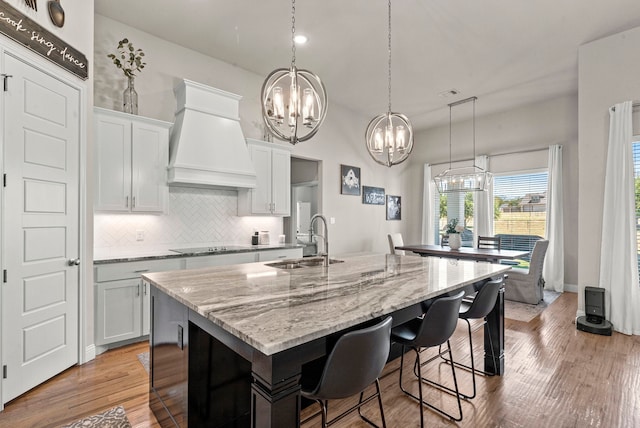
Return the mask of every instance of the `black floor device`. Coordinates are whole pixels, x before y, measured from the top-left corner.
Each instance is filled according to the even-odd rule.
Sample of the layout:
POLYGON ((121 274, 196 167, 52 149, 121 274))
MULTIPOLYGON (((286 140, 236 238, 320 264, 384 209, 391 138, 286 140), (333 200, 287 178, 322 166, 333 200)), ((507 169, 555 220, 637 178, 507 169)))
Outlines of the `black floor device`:
POLYGON ((585 287, 585 316, 581 316, 577 318, 576 323, 577 329, 583 331, 596 334, 611 336, 612 332, 612 325, 605 317, 605 299, 604 289, 597 287, 585 287))

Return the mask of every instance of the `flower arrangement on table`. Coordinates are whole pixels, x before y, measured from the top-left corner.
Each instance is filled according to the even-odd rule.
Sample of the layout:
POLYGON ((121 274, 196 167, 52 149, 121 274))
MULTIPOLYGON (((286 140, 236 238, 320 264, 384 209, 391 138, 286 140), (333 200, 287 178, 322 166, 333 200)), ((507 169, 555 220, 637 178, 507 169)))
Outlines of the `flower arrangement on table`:
POLYGON ((453 218, 446 224, 443 230, 444 230, 446 234, 458 234, 464 231, 464 226, 458 224, 458 220, 457 218, 453 218))

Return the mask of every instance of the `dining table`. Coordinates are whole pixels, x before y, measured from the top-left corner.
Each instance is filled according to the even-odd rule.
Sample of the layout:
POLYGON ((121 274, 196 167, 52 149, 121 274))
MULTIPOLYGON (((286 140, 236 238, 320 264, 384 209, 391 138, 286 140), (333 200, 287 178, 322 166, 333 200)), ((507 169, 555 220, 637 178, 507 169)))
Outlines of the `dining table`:
POLYGON ((398 250, 410 251, 425 257, 430 256, 468 260, 483 261, 491 263, 498 263, 502 260, 512 260, 521 258, 530 253, 528 251, 516 250, 511 250, 465 247, 461 247, 458 249, 453 249, 447 246, 427 244, 412 244, 397 246, 394 248, 398 250))

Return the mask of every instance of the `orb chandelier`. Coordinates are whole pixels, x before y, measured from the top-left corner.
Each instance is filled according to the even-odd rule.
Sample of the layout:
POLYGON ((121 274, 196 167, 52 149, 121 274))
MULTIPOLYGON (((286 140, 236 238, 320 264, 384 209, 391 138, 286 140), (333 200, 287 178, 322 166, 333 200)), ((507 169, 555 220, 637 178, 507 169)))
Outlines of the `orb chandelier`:
POLYGON ((450 115, 449 120, 449 169, 448 169, 434 177, 434 181, 439 193, 450 193, 476 191, 486 191, 493 175, 488 171, 475 165, 475 106, 477 98, 475 96, 449 104, 450 115), (452 131, 452 107, 469 102, 473 100, 473 166, 469 167, 451 168, 451 153, 452 131))
POLYGON ((408 118, 404 114, 392 112, 391 105, 391 0, 388 3, 388 111, 373 118, 367 127, 365 135, 367 150, 375 162, 389 167, 401 163, 407 159, 413 148, 413 131, 412 126, 408 118))
POLYGON ((261 99, 263 120, 267 129, 274 137, 292 144, 308 140, 316 134, 326 116, 328 99, 324 85, 318 76, 310 71, 296 68, 295 22, 295 0, 292 0, 292 28, 291 32, 292 50, 292 58, 290 67, 277 69, 268 75, 262 86, 261 99))

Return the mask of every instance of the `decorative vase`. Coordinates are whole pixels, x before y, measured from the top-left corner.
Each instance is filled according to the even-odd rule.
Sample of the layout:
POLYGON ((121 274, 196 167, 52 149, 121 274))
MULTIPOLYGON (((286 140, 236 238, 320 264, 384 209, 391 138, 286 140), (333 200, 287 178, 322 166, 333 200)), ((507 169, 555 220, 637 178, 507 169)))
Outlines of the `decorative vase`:
POLYGON ((450 233, 449 236, 449 241, 448 239, 449 247, 453 250, 458 250, 461 246, 461 235, 458 233, 450 233))
POLYGON ((123 112, 138 115, 138 95, 134 87, 134 76, 128 76, 128 84, 127 88, 123 91, 123 112))

